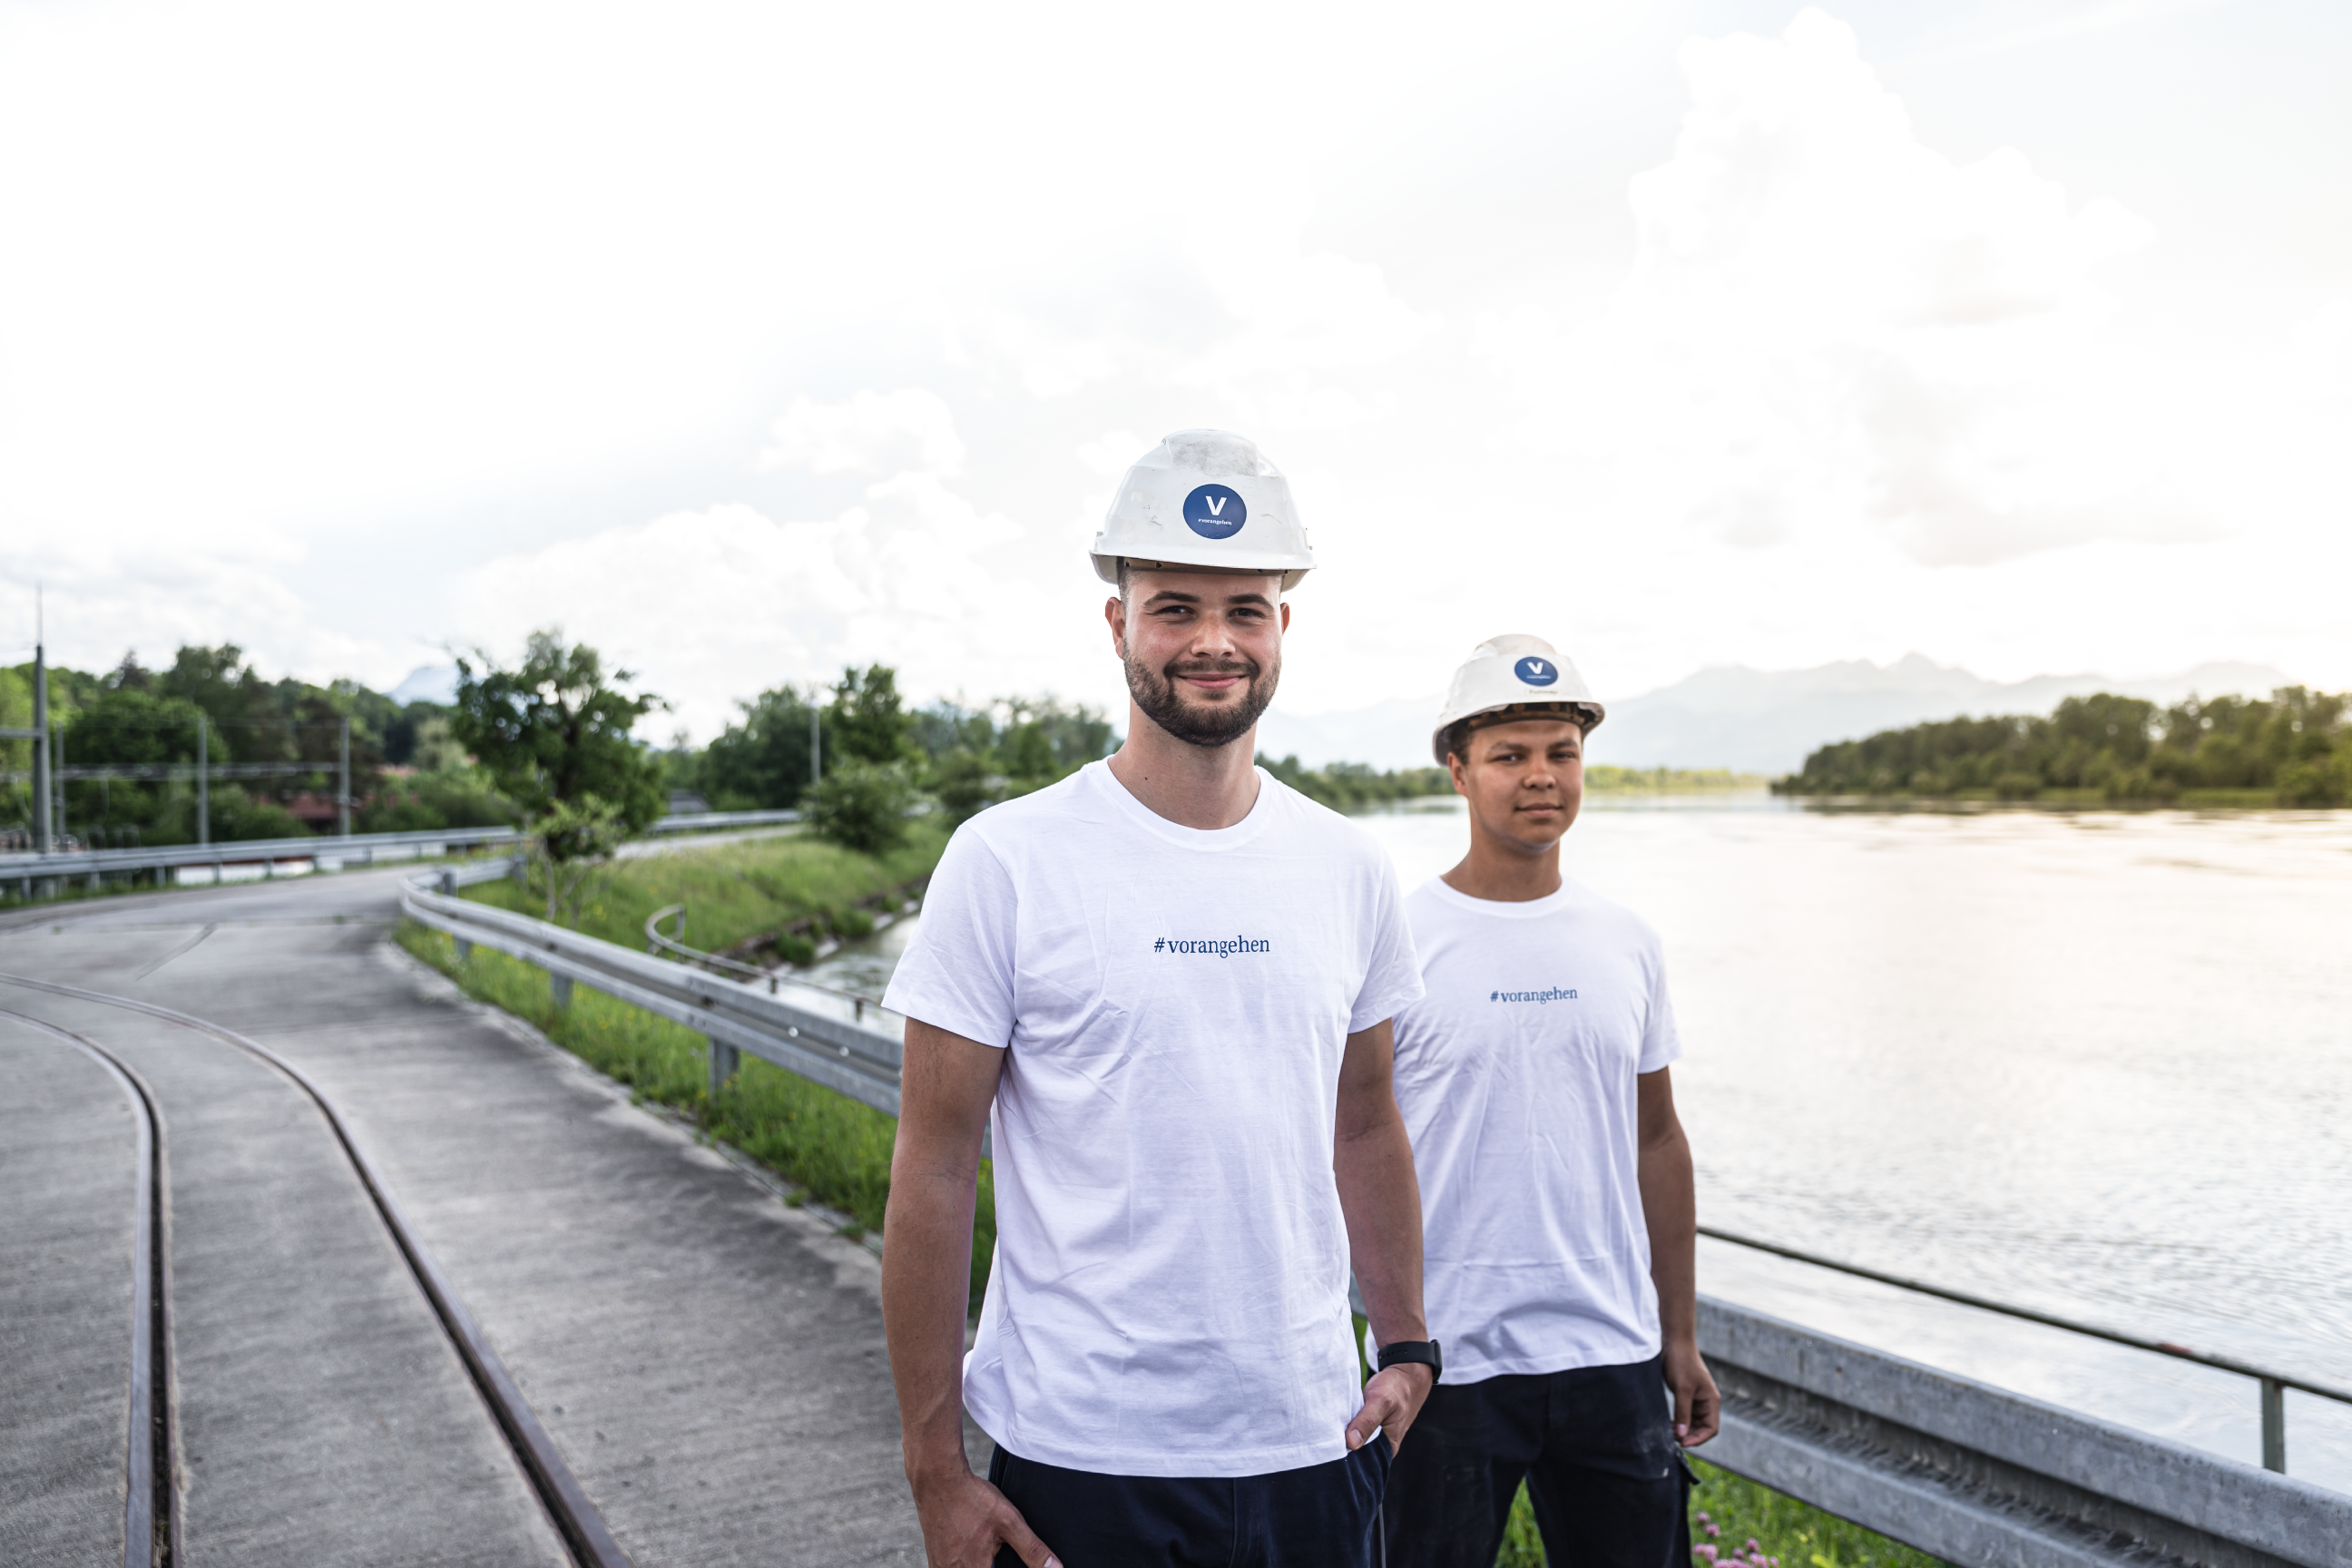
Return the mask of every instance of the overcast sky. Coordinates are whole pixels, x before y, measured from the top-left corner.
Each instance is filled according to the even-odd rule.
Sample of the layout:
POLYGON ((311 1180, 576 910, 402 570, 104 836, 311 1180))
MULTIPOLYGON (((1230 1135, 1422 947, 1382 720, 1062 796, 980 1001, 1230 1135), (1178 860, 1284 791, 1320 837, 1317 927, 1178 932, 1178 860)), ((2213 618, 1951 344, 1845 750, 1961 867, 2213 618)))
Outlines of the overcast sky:
POLYGON ((1242 430, 1286 470, 1323 565, 1298 592, 1283 705, 1307 714, 1437 692, 1470 645, 1507 629, 1551 637, 1611 698, 1717 663, 1782 668, 1917 651, 2000 679, 2081 669, 2140 676, 2226 658, 2352 686, 2352 7, 2314 0, 1370 6, 334 6, 0 5, 0 658, 32 641, 32 581, 47 580, 51 657, 83 668, 234 640, 269 672, 392 684, 454 643, 509 654, 540 624, 595 642, 677 705, 650 728, 709 734, 739 696, 883 658, 918 695, 1035 691, 1118 700, 1085 550, 1118 472, 1169 428, 1242 430))

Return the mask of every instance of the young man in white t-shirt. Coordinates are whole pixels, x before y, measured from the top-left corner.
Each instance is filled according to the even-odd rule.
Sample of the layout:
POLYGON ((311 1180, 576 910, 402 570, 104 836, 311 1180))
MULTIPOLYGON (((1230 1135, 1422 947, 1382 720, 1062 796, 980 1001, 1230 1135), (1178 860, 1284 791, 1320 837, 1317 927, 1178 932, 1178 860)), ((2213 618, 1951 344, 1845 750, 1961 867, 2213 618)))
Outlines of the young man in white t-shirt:
POLYGON ((1120 587, 1105 610, 1133 700, 1123 748, 1052 787, 982 812, 957 831, 929 888, 921 924, 885 997, 907 1020, 901 1110, 884 1249, 884 1305, 909 1479, 934 1568, 1232 1563, 1236 1568, 1368 1568, 1387 1469, 1437 1371, 1420 1309, 1420 1200, 1390 1079, 1392 1014, 1421 994, 1416 963, 1386 857, 1365 834, 1252 766, 1255 722, 1275 692, 1289 607, 1280 596, 1312 563, 1281 477, 1245 440, 1214 432, 1181 432, 1129 471, 1096 544, 1097 569, 1120 587), (984 1128, 992 1132, 998 1245, 971 1351, 964 1342, 975 1177, 984 1128), (1360 1389, 1347 1300, 1351 1261, 1376 1332, 1402 1348, 1360 1389), (965 1411, 998 1445, 985 1481, 966 1465, 961 1429, 965 1411))
POLYGON ((1559 848, 1581 804, 1583 738, 1604 716, 1573 668, 1538 637, 1503 637, 1482 645, 1456 676, 1432 746, 1467 804, 1471 845, 1463 861, 1406 900, 1426 994, 1396 1018, 1395 1090, 1410 1128, 1424 1209, 1426 1315, 1448 1363, 1392 1475, 1384 1519, 1390 1568, 1490 1568, 1524 1478, 1553 1568, 1685 1568, 1690 1560, 1682 1447, 1705 1442, 1717 1430, 1718 1394, 1696 1345, 1695 1213, 1690 1152, 1674 1108, 1668 1066, 1680 1053, 1658 937, 1637 915, 1562 878, 1559 848))

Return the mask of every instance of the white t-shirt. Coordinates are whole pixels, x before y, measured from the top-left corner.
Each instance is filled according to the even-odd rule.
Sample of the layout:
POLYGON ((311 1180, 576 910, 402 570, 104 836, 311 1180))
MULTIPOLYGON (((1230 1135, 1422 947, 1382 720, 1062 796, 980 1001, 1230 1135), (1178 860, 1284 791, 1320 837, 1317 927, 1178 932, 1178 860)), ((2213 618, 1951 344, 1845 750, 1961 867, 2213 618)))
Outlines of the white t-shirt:
POLYGON ((1359 1396, 1348 1306, 1349 1249, 1332 1170, 1338 1084, 1346 1035, 1383 1022, 1420 994, 1417 967, 1390 863, 1368 835, 1263 773, 1250 816, 1222 831, 1192 830, 1152 814, 1098 762, 1052 787, 986 810, 959 828, 929 885, 919 927, 886 993, 888 1008, 980 1042, 1010 1047, 992 1114, 997 1247, 975 1342, 965 1362, 964 1405, 980 1426, 1024 1458, 1100 1474, 1234 1478, 1339 1459, 1359 1396))
POLYGON ((1426 994, 1396 1017, 1396 1094, 1410 1131, 1424 1213, 1424 1305, 1430 1331, 1444 1346, 1447 1383, 1640 1362, 1659 1353, 1661 1338, 1637 1170, 1637 1075, 1663 1068, 1681 1055, 1657 934, 1633 913, 1571 882, 1543 900, 1507 903, 1473 899, 1433 879, 1405 900, 1426 994))

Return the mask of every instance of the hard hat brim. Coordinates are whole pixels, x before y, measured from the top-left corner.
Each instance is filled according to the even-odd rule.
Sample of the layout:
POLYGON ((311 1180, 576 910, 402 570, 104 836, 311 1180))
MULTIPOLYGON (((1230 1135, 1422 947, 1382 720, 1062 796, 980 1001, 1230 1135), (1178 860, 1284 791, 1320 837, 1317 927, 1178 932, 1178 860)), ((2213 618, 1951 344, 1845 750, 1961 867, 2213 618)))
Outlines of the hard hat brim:
POLYGON ((1438 765, 1444 766, 1451 752, 1447 738, 1454 729, 1467 724, 1471 732, 1503 723, 1530 720, 1561 720, 1576 723, 1586 737, 1605 720, 1605 706, 1584 699, 1557 701, 1514 703, 1486 709, 1452 721, 1433 732, 1433 752, 1438 765))
POLYGON ((1281 560, 1264 559, 1256 560, 1223 554, 1215 564, 1097 553, 1090 554, 1098 576, 1107 583, 1117 584, 1120 561, 1127 561, 1133 569, 1281 577, 1281 591, 1291 591, 1309 571, 1281 560))

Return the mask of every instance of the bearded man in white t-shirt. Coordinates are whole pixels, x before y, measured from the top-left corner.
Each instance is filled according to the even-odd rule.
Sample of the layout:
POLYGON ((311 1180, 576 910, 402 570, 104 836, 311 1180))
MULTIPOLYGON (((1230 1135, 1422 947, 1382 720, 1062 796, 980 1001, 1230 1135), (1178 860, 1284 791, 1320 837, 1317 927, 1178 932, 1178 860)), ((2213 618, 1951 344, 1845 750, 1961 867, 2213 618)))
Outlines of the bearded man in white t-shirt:
POLYGON ((920 926, 885 997, 908 1021, 884 1257, 884 1306, 909 1480, 934 1568, 1232 1564, 1235 1568, 1363 1568, 1373 1561, 1384 1479, 1437 1370, 1420 1308, 1421 1210, 1405 1131, 1391 1091, 1391 1016, 1421 994, 1417 965, 1386 857, 1360 830, 1252 766, 1254 725, 1276 690, 1290 588, 1312 564, 1282 477, 1247 441, 1215 431, 1172 435, 1128 473, 1094 550, 1097 572, 1119 585, 1105 612, 1132 698, 1119 752, 1045 790, 984 811, 957 830, 929 887, 920 926), (997 1247, 970 1352, 964 1340, 976 1168, 992 1132, 997 1247), (1350 1261, 1388 1365, 1360 1387, 1347 1299, 1350 1261), (998 1445, 984 1480, 967 1466, 961 1430, 966 1412, 998 1445))
POLYGON ((1658 936, 1635 914, 1562 877, 1559 849, 1581 805, 1584 738, 1604 715, 1572 667, 1539 638, 1512 635, 1484 643, 1456 675, 1432 745, 1468 806, 1468 855, 1406 900, 1426 993, 1396 1018, 1395 1089, 1411 1133, 1423 1205, 1427 1321, 1445 1346, 1446 1368, 1392 1474, 1384 1522, 1391 1568, 1491 1568, 1523 1479, 1553 1568, 1685 1568, 1691 1559, 1681 1448, 1705 1442, 1717 1429, 1718 1394, 1696 1344, 1695 1208, 1690 1151, 1675 1110, 1668 1066, 1680 1053, 1658 936))

